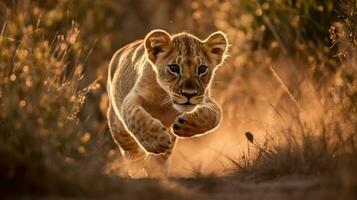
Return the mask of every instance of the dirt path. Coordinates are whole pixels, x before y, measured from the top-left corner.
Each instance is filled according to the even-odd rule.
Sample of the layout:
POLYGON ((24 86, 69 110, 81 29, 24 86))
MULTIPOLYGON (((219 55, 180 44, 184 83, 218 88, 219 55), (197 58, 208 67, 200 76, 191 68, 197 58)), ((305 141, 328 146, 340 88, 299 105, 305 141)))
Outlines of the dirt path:
POLYGON ((356 199, 356 192, 344 190, 339 190, 336 185, 328 184, 324 181, 317 179, 307 178, 309 179, 293 178, 288 178, 280 180, 256 183, 252 182, 241 182, 236 178, 205 178, 201 179, 180 179, 178 183, 192 191, 191 195, 195 196, 195 199, 220 200, 227 199, 252 200, 260 200, 264 199, 271 200, 281 200, 289 199, 287 200, 318 199, 356 199))

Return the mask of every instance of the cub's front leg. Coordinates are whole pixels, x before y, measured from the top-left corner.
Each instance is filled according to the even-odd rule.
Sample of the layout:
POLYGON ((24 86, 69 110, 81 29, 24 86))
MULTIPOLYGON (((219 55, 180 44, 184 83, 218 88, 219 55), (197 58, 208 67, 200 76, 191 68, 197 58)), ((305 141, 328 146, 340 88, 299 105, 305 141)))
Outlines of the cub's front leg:
POLYGON ((182 137, 191 137, 200 134, 202 134, 213 129, 218 126, 221 119, 221 110, 215 101, 210 98, 207 98, 204 104, 198 107, 194 112, 190 113, 185 113, 178 117, 176 119, 172 126, 175 135, 182 137))
POLYGON ((122 118, 127 128, 134 136, 141 146, 148 152, 157 154, 164 153, 172 147, 172 141, 169 130, 157 119, 153 118, 141 105, 140 98, 132 95, 125 98, 123 103, 121 112, 122 118))

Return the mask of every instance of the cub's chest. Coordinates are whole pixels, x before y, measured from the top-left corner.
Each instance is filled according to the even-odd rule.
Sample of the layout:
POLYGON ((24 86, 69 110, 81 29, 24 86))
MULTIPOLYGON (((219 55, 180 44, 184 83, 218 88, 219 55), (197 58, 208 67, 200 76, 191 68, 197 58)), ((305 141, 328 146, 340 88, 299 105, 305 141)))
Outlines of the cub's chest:
POLYGON ((180 113, 177 110, 173 108, 172 103, 167 103, 167 105, 160 105, 160 103, 156 104, 146 104, 142 105, 147 112, 153 117, 160 120, 163 124, 164 126, 168 127, 172 125, 172 124, 178 115, 179 117, 180 113))

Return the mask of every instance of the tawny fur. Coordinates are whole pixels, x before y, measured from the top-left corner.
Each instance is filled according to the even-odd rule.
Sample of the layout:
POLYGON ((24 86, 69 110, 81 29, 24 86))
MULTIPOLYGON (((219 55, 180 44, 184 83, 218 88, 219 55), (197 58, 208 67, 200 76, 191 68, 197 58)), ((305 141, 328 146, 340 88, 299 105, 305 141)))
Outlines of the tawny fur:
POLYGON ((116 52, 110 63, 107 87, 110 105, 107 114, 110 131, 114 140, 119 146, 124 157, 129 160, 143 159, 152 163, 143 165, 150 176, 157 176, 168 173, 168 160, 178 136, 183 137, 190 137, 203 134, 217 127, 221 118, 221 109, 210 96, 210 84, 215 71, 224 60, 228 44, 226 36, 221 32, 215 32, 203 41, 187 33, 176 34, 172 36, 161 30, 154 30, 148 34, 144 40, 140 40, 127 45, 116 52), (173 64, 179 66, 179 72, 174 73, 168 67, 173 64), (203 69, 197 70, 200 65, 207 70, 202 73, 203 69))

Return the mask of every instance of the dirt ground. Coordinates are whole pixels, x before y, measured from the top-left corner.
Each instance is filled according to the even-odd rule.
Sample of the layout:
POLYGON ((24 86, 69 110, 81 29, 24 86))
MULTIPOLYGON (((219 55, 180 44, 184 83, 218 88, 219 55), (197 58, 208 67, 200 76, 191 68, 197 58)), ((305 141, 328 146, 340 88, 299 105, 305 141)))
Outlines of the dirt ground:
MULTIPOLYGON (((236 178, 222 177, 221 178, 213 177, 212 178, 180 179, 175 180, 177 183, 170 183, 175 185, 176 189, 175 190, 182 194, 183 199, 198 199, 217 200, 228 199, 251 200, 260 200, 264 199, 271 200, 287 199, 291 200, 312 199, 329 199, 333 200, 340 199, 356 199, 356 191, 341 190, 335 185, 321 178, 305 178, 293 177, 283 178, 279 180, 258 182, 251 181, 247 182, 243 182, 236 178)), ((163 183, 164 187, 167 187, 168 183, 163 183)))

